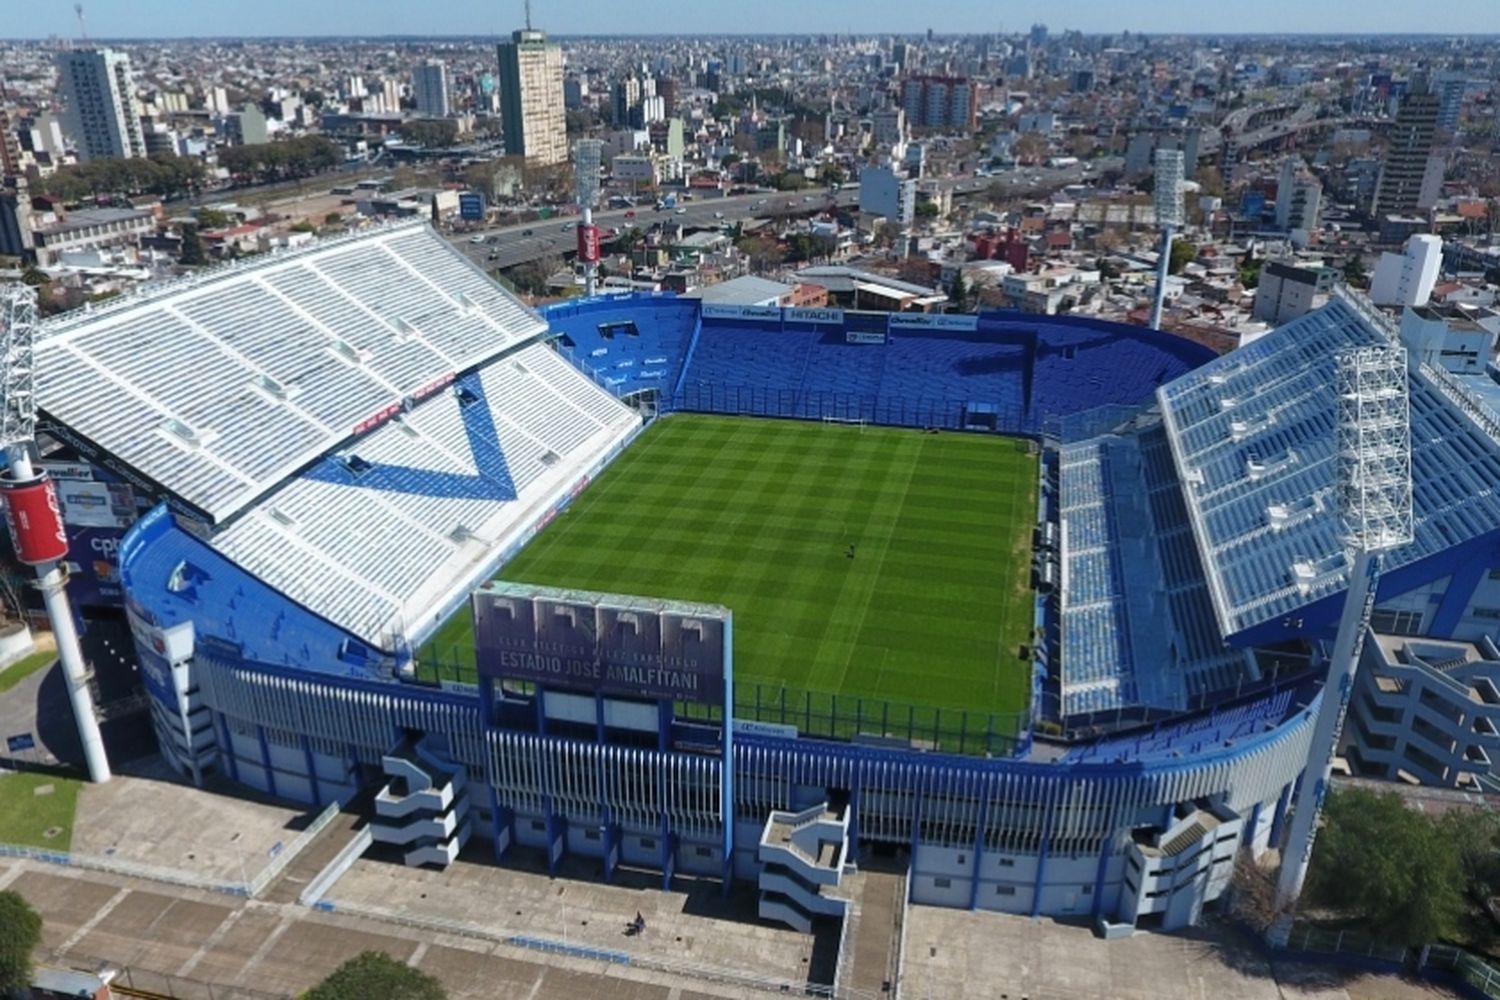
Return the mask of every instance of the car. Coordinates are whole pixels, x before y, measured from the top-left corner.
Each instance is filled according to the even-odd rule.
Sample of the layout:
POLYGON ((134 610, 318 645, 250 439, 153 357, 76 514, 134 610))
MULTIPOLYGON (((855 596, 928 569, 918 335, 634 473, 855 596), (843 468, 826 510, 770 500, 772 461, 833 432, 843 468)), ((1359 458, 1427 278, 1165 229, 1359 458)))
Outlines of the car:
POLYGON ((485 236, 481 235, 475 235, 470 238, 470 242, 474 244, 483 244, 486 240, 485 236))
POLYGON ((635 217, 636 213, 633 209, 624 212, 624 218, 630 219, 635 217))
POLYGON ((714 219, 721 220, 725 218, 724 212, 720 211, 716 211, 714 214, 714 219))
POLYGON ((676 214, 686 214, 688 210, 684 207, 680 207, 676 209, 676 214))
POLYGON ((535 232, 529 228, 522 231, 522 235, 527 237, 532 236, 535 232))
POLYGON ((492 250, 487 254, 487 259, 492 260, 497 259, 499 255, 498 250, 492 250))
POLYGON ((561 226, 561 231, 566 232, 573 228, 574 223, 566 223, 561 226))
POLYGON ((811 202, 813 199, 811 195, 804 195, 801 200, 805 203, 811 202))

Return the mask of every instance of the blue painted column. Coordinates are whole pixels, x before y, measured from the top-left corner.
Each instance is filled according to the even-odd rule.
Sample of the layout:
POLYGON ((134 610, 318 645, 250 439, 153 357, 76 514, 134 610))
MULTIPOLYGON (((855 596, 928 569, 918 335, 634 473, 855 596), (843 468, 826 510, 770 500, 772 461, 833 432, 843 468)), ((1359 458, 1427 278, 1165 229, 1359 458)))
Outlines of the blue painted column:
MULTIPOLYGON (((1045 881, 1045 872, 1050 849, 1050 840, 1057 808, 1050 800, 1046 806, 1047 810, 1040 842, 1036 877, 1034 886, 1031 913, 1032 918, 1040 916, 1042 891, 1045 881)), ((1067 795, 1059 795, 1058 799, 1065 799, 1067 795)))
POLYGON ((1096 870, 1096 878, 1094 886, 1093 901, 1091 913, 1094 920, 1098 920, 1102 915, 1104 903, 1104 891, 1108 870, 1108 865, 1114 854, 1114 838, 1112 834, 1106 833, 1103 840, 1096 870))
POLYGON ((275 778, 270 759, 269 746, 264 727, 257 724, 256 731, 259 744, 261 762, 266 777, 267 791, 272 797, 277 795, 275 778))
POLYGON ((1424 634, 1442 638, 1451 637, 1469 604, 1477 587, 1486 574, 1493 559, 1491 551, 1483 550, 1454 571, 1430 624, 1425 627, 1424 634))
POLYGON ((972 858, 971 887, 969 906, 970 911, 977 909, 980 880, 980 872, 985 843, 985 833, 991 793, 991 781, 983 780, 981 786, 981 795, 977 818, 972 858))
POLYGON ((216 714, 221 741, 221 754, 225 759, 230 776, 235 782, 240 783, 237 761, 231 736, 227 726, 227 720, 225 714, 220 712, 216 714))
MULTIPOLYGON (((913 803, 910 836, 910 842, 911 860, 910 869, 914 874, 920 838, 920 830, 923 796, 925 785, 920 776, 925 776, 925 772, 919 771, 919 780, 913 798, 913 803)), ((914 879, 908 877, 908 901, 913 900, 913 891, 914 879)))
POLYGON ((301 734, 300 740, 307 769, 310 786, 314 803, 320 807, 325 805, 321 793, 320 785, 310 739, 306 734, 301 734))
POLYGON ((727 897, 732 887, 735 822, 734 794, 733 685, 733 612, 726 615, 723 627, 723 704, 721 776, 722 872, 722 893, 727 897))

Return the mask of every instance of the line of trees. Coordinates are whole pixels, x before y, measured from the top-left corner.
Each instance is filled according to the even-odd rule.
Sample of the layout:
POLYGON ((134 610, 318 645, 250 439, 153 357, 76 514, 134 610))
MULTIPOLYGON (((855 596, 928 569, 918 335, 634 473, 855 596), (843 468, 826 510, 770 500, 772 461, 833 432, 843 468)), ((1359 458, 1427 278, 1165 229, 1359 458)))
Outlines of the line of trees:
POLYGON ((219 152, 219 162, 234 178, 237 183, 271 182, 306 177, 335 167, 344 159, 339 148, 324 136, 302 136, 291 139, 263 144, 228 147, 219 152))
POLYGON ((1357 920, 1378 939, 1411 946, 1464 938, 1476 926, 1487 924, 1485 905, 1500 889, 1500 814, 1487 810, 1452 810, 1437 816, 1409 809, 1399 794, 1355 788, 1334 790, 1329 796, 1309 872, 1305 899, 1357 920))
POLYGON ((204 164, 197 158, 167 154, 158 154, 143 158, 105 158, 61 168, 40 182, 40 190, 65 202, 77 202, 86 198, 116 195, 153 194, 168 199, 190 194, 202 188, 205 176, 204 164))

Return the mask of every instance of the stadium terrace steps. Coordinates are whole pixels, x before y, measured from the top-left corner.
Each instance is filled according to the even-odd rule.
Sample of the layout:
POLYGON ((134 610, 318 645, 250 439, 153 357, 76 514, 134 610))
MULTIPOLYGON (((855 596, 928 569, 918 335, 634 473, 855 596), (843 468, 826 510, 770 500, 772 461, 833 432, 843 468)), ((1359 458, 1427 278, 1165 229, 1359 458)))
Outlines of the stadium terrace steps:
MULTIPOLYGON (((1336 560, 1343 550, 1334 501, 1336 401, 1331 393, 1334 357, 1341 348, 1387 345, 1387 335, 1338 297, 1322 309, 1301 318, 1163 388, 1159 396, 1188 512, 1204 556, 1218 628, 1226 638, 1271 623, 1346 588, 1346 568, 1336 560), (1334 570, 1299 582, 1293 578, 1294 563, 1332 566, 1334 570), (1308 497, 1315 502, 1306 508, 1292 507, 1308 497)), ((1500 521, 1500 497, 1486 485, 1500 478, 1500 445, 1486 429, 1444 399, 1444 386, 1456 378, 1422 367, 1411 367, 1409 376, 1415 540, 1386 556, 1386 574, 1492 531, 1500 521)))
POLYGON ((564 303, 550 307, 545 314, 562 352, 575 364, 597 377, 616 395, 625 396, 648 389, 670 395, 679 379, 697 322, 698 300, 663 295, 564 303))
POLYGON ((49 415, 163 485, 215 522, 227 520, 353 433, 368 418, 543 332, 541 319, 497 288, 428 227, 408 224, 317 242, 308 247, 221 268, 125 297, 100 308, 45 322, 37 337, 38 401, 49 415))
POLYGON ((345 452, 322 460, 214 538, 215 547, 300 602, 373 642, 392 629, 394 623, 421 619, 426 590, 485 557, 548 492, 570 483, 605 449, 630 431, 639 419, 537 343, 485 367, 350 446, 345 452))

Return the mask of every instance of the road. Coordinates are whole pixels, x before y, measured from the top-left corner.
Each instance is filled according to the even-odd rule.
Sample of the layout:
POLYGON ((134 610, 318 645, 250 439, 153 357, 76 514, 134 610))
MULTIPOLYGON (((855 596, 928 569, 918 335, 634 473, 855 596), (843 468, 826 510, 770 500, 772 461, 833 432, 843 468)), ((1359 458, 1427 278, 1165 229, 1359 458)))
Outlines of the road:
MULTIPOLYGON (((833 197, 824 189, 808 192, 775 192, 715 198, 696 198, 677 207, 656 210, 651 206, 595 212, 595 223, 605 230, 635 227, 646 229, 657 223, 678 222, 686 228, 704 229, 782 214, 808 215, 825 211, 832 203, 844 208, 857 204, 858 190, 841 190, 833 197)), ((545 257, 569 255, 575 252, 577 215, 484 230, 485 243, 474 243, 472 234, 458 234, 447 237, 477 264, 485 269, 504 269, 545 257)), ((955 197, 970 196, 998 184, 1007 199, 1049 192, 1119 167, 1120 158, 1107 158, 1063 168, 1037 167, 1005 172, 988 177, 963 178, 949 182, 955 197)))

